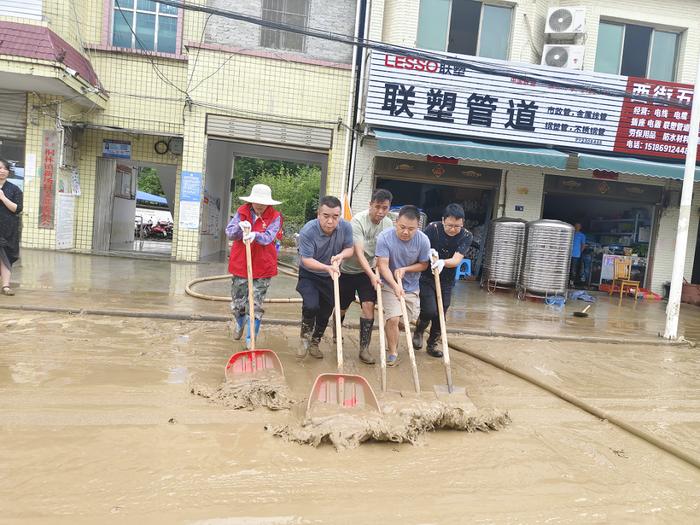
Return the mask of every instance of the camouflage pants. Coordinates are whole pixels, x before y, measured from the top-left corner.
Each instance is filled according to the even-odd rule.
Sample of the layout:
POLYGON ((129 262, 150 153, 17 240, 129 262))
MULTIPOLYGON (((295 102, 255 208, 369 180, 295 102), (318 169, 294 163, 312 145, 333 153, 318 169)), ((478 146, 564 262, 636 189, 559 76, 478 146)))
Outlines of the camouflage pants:
MULTIPOLYGON (((232 299, 231 306, 231 310, 234 317, 239 317, 248 314, 248 279, 241 277, 236 276, 232 277, 231 294, 232 299)), ((262 319, 264 312, 264 300, 272 278, 260 278, 253 280, 253 299, 256 319, 262 319)))

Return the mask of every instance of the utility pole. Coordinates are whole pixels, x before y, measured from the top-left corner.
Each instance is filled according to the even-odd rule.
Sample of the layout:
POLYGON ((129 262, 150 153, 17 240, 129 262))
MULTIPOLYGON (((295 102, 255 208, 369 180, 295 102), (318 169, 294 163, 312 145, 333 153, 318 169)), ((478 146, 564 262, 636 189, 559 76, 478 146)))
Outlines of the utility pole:
POLYGON ((698 136, 700 124, 700 58, 696 74, 691 112, 690 126, 680 206, 669 299, 666 311, 667 316, 664 335, 666 339, 677 339, 680 305, 687 247, 688 233, 695 173, 698 142, 698 136))

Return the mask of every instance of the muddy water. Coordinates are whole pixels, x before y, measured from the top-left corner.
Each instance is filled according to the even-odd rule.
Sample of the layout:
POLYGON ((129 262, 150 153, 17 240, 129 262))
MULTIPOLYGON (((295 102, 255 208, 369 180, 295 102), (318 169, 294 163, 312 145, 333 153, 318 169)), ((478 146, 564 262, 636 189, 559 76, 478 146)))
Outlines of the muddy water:
MULTIPOLYGON (((227 358, 237 347, 226 339, 224 324, 196 323, 0 312, 0 507, 4 523, 100 523, 104 522, 253 524, 340 523, 631 523, 660 522, 691 523, 699 516, 700 472, 606 423, 601 422, 523 382, 462 355, 453 355, 455 383, 466 387, 478 408, 493 406, 508 409, 513 421, 507 429, 492 433, 443 432, 426 435, 420 445, 368 444, 341 454, 328 445, 316 448, 285 442, 264 431, 265 424, 283 424, 301 416, 298 407, 291 411, 234 411, 189 394, 188 383, 192 378, 214 387, 222 381, 227 358)), ((294 329, 264 328, 259 346, 278 350, 294 397, 305 398, 316 374, 336 368, 330 343, 324 342, 325 359, 296 362, 294 329)), ((418 357, 424 391, 445 380, 439 363, 421 353, 418 357)), ((411 391, 410 368, 404 364, 388 372, 391 389, 411 391)), ((355 352, 346 351, 347 371, 364 373, 376 389, 379 371, 359 364, 355 352)), ((472 340, 472 344, 500 344, 500 352, 510 349, 509 341, 472 340)), ((346 348, 357 348, 356 336, 348 334, 346 348)), ((578 363, 574 375, 590 373, 578 363)), ((559 368, 552 372, 563 378, 568 373, 559 368)))
POLYGON ((516 369, 537 377, 637 426, 700 458, 700 349, 687 346, 642 346, 615 344, 554 343, 550 341, 509 341, 506 346, 503 339, 472 339, 464 337, 453 339, 479 352, 506 362, 516 369))

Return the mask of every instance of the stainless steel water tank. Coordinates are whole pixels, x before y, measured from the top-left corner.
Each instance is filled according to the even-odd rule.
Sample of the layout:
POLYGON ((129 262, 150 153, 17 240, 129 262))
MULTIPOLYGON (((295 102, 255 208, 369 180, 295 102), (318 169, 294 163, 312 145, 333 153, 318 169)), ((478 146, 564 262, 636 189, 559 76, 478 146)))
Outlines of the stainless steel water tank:
POLYGON ((484 278, 495 285, 512 286, 517 285, 524 246, 526 224, 525 220, 503 217, 490 222, 484 261, 484 278))
POLYGON ((565 293, 568 285, 570 260, 574 227, 561 221, 541 219, 527 223, 526 227, 525 248, 519 283, 524 291, 548 295, 565 293))

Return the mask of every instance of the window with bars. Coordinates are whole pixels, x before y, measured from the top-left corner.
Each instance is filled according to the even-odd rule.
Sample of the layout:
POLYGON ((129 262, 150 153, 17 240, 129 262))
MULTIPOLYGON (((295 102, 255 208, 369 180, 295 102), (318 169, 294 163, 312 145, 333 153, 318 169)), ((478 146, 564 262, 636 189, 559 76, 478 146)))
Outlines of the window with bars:
POLYGON ((657 30, 651 27, 631 24, 624 24, 601 21, 599 25, 596 56, 594 70, 600 72, 648 78, 658 80, 671 81, 675 80, 679 37, 678 33, 657 30))
MULTIPOLYGON (((306 27, 308 11, 308 0, 262 0, 262 19, 300 27, 306 27)), ((261 46, 267 48, 282 49, 303 52, 305 47, 305 39, 304 35, 276 29, 262 27, 261 30, 261 46)))
POLYGON ((177 36, 178 8, 173 7, 150 0, 114 0, 112 35, 112 45, 118 47, 168 53, 177 53, 177 36))

